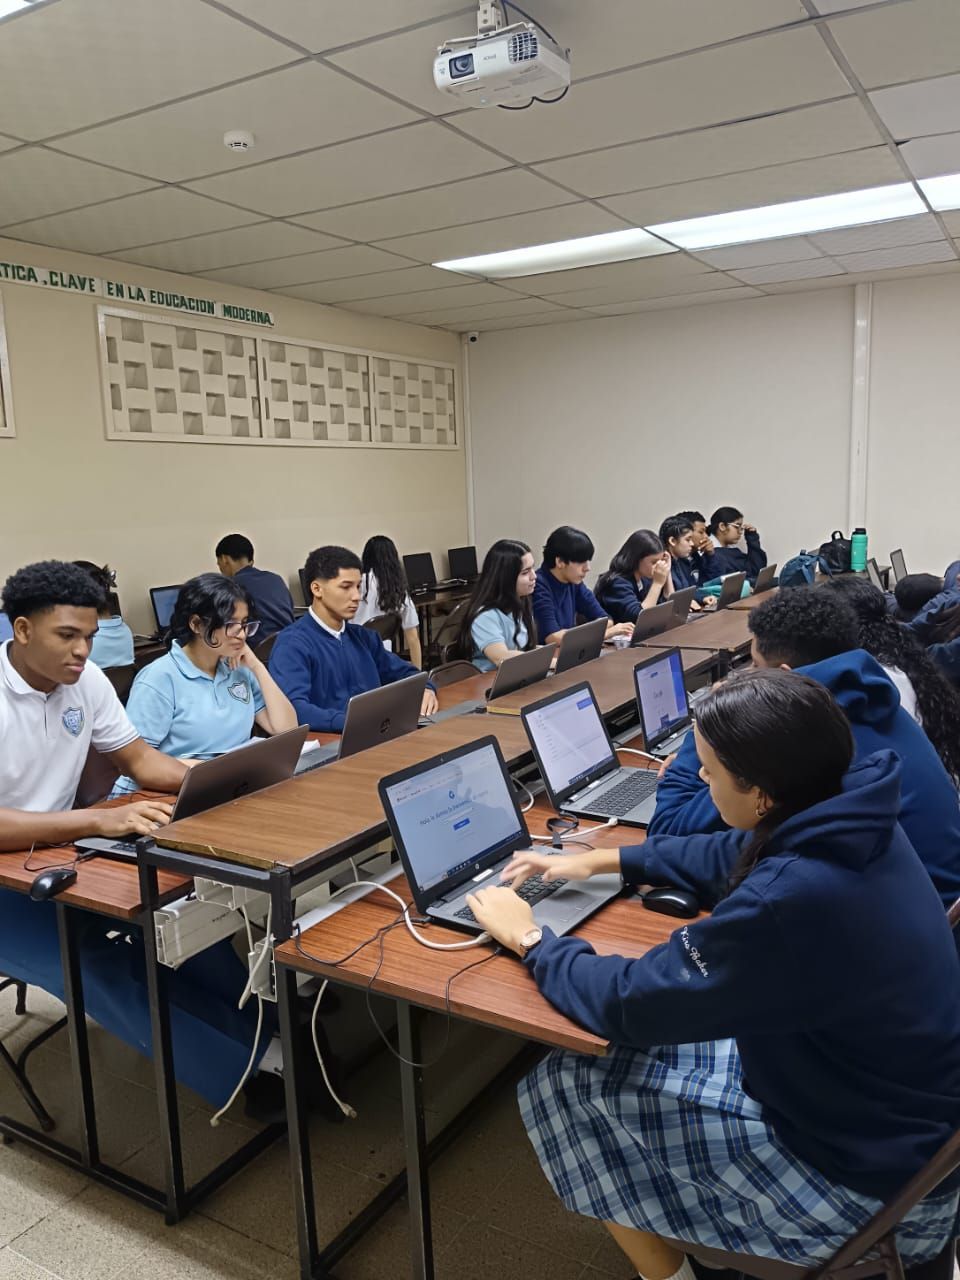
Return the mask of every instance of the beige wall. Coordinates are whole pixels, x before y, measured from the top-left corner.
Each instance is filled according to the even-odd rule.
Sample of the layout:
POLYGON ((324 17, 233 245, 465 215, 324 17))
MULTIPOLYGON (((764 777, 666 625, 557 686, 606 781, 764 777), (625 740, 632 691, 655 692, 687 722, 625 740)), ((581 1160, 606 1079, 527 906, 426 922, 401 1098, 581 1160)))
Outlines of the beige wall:
POLYGON ((846 523, 852 355, 853 290, 841 289, 696 306, 607 319, 485 334, 468 350, 477 538, 481 552, 497 536, 518 536, 538 552, 549 529, 566 522, 588 529, 597 547, 596 568, 602 568, 632 529, 657 526, 666 515, 691 506, 708 514, 719 505, 737 504, 758 527, 772 558, 780 561, 846 523))
MULTIPOLYGON (((214 569, 213 546, 223 533, 242 530, 255 542, 258 564, 294 579, 307 550, 324 542, 341 542, 358 550, 372 532, 390 533, 404 551, 433 550, 440 570, 445 549, 467 541, 463 451, 245 446, 105 440, 99 364, 95 298, 4 282, 0 286, 5 317, 17 438, 0 441, 0 581, 17 566, 39 558, 84 558, 116 566, 123 609, 134 630, 153 629, 146 588, 214 569)), ((274 311, 277 334, 449 362, 460 361, 460 341, 452 334, 108 260, 0 239, 0 260, 68 269, 127 282, 139 282, 274 311)))

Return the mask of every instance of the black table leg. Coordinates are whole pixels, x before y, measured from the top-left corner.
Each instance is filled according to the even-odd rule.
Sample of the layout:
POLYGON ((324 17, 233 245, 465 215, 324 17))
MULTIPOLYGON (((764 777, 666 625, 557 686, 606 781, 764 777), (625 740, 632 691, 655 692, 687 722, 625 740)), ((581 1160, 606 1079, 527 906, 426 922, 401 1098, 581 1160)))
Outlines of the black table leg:
POLYGON ((404 1001, 397 1001, 397 1010, 403 1118, 411 1244, 411 1275, 414 1280, 433 1280, 434 1268, 429 1193, 428 1159, 426 1145, 426 1129, 423 1102, 423 1073, 419 1063, 421 1059, 419 1024, 420 1011, 404 1001))
POLYGON ((312 1280, 317 1273, 318 1259, 317 1231, 310 1145, 307 1087, 303 1046, 297 1017, 297 979, 295 970, 278 967, 277 980, 278 1013, 283 1059, 283 1069, 292 1182, 301 1279, 312 1280))
POLYGON ((99 1165, 100 1159, 93 1086, 76 927, 77 917, 71 909, 58 902, 55 907, 64 987, 64 994, 73 1076, 77 1092, 81 1160, 84 1165, 91 1168, 99 1165))

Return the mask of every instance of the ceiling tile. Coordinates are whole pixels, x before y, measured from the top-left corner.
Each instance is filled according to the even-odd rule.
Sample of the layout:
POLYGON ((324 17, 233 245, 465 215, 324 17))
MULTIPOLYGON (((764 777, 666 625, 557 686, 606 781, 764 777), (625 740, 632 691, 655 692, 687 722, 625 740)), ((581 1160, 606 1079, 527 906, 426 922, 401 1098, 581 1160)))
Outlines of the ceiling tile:
POLYGON ((474 328, 481 332, 507 330, 599 319, 590 312, 570 309, 566 311, 555 311, 545 315, 532 315, 495 319, 479 322, 474 326, 458 326, 461 332, 474 328))
POLYGON ((573 202, 577 198, 535 175, 521 169, 510 169, 427 189, 350 205, 320 213, 299 216, 296 221, 329 233, 366 241, 377 240, 471 222, 480 217, 497 217, 573 202))
POLYGON ((42 148, 27 147, 0 157, 0 225, 36 218, 143 190, 153 185, 149 180, 139 179, 102 166, 60 155, 42 148))
POLYGON ((298 254, 338 247, 343 241, 282 222, 259 222, 251 225, 123 251, 119 255, 123 260, 184 273, 198 272, 287 255, 298 254))
POLYGON ((819 233, 810 236, 810 240, 825 253, 833 255, 871 250, 878 250, 939 240, 943 238, 936 218, 930 214, 922 214, 913 217, 819 233))
POLYGON ((939 276, 952 273, 960 272, 960 261, 902 267, 883 271, 867 271, 846 273, 842 275, 819 280, 793 281, 764 285, 764 292, 777 294, 799 292, 815 289, 839 287, 851 288, 858 283, 903 278, 918 278, 924 276, 939 276))
POLYGON ((591 204, 583 203, 493 219, 457 227, 383 241, 381 247, 428 262, 435 262, 581 237, 625 229, 629 224, 591 204))
MULTIPOLYGON (((885 0, 814 0, 815 6, 820 14, 825 15, 875 5, 885 0)), ((887 3, 895 3, 899 0, 886 0, 887 3)))
POLYGON ((157 243, 164 237, 188 236, 256 221, 255 215, 173 188, 162 188, 74 211, 12 225, 6 228, 4 234, 13 238, 86 252, 102 254, 132 246, 157 243))
POLYGON ((917 265, 926 263, 956 261, 956 254, 951 244, 945 240, 935 242, 838 256, 836 260, 848 271, 855 272, 882 270, 917 265))
POLYGON ((401 269, 299 285, 286 286, 277 291, 302 299, 330 304, 391 296, 410 292, 456 286, 463 283, 463 277, 428 266, 413 266, 401 269))
POLYGON ((466 307, 435 308, 428 311, 412 313, 403 313, 403 318, 413 323, 444 326, 460 324, 468 331, 478 321, 510 317, 517 315, 543 314, 565 310, 551 302, 534 298, 517 298, 466 307))
POLYGON ((809 29, 769 35, 575 85, 563 103, 533 109, 518 120, 509 112, 473 110, 455 118, 455 126, 523 161, 544 160, 617 143, 769 113, 831 97, 849 96, 850 88, 815 30, 809 29))
POLYGON ((874 91, 869 96, 873 105, 896 140, 904 140, 930 134, 945 133, 955 129, 960 113, 960 75, 950 75, 874 91))
POLYGON ((828 259, 822 258, 809 261, 770 265, 766 266, 739 270, 733 273, 736 278, 747 284, 763 285, 783 281, 801 279, 810 279, 843 274, 843 269, 828 259))
POLYGON ((710 270, 706 265, 680 253, 661 256, 514 278, 503 281, 504 286, 522 293, 549 296, 577 289, 611 286, 643 289, 649 282, 672 281, 691 275, 701 275, 710 270))
POLYGON ((297 255, 256 263, 218 269, 205 273, 208 278, 259 289, 274 289, 296 284, 346 277, 403 266, 404 259, 376 248, 359 244, 319 252, 297 255))
POLYGON ((106 162, 168 181, 180 181, 223 171, 230 172, 286 154, 317 147, 413 121, 416 115, 331 69, 311 62, 266 75, 68 137, 56 145, 63 151, 106 162), (246 153, 230 153, 223 145, 223 134, 229 129, 247 129, 255 135, 256 146, 246 153))
POLYGON ((377 299, 364 300, 342 304, 346 310, 388 317, 418 312, 438 307, 479 304, 504 300, 504 291, 497 286, 486 282, 478 282, 458 286, 449 290, 428 290, 377 299))
POLYGON ((437 124, 428 122, 372 137, 339 144, 318 151, 271 162, 190 184, 195 190, 274 215, 296 214, 428 186, 443 178, 452 179, 507 167, 507 162, 437 124))
POLYGON ((18 140, 1 135, 0 136, 0 152, 23 145, 18 140))
POLYGON ((86 0, 82 3, 58 3, 43 7, 25 18, 4 24, 0 51, 0 118, 12 133, 34 140, 76 129, 278 66, 294 58, 289 48, 197 0, 121 0, 86 0))
POLYGON ((829 26, 857 78, 867 89, 960 71, 960 7, 955 0, 910 0, 912 1, 835 19, 829 26))
POLYGON ((365 0, 358 4, 340 3, 311 3, 301 0, 226 0, 225 7, 314 52, 318 52, 393 31, 449 13, 470 13, 464 33, 476 30, 476 22, 470 23, 476 12, 476 5, 464 5, 461 0, 365 0))
POLYGON ((476 9, 458 18, 445 20, 386 38, 366 43, 330 56, 330 62, 347 70, 367 82, 433 115, 442 115, 463 109, 463 104, 459 99, 436 88, 433 77, 433 61, 439 46, 453 37, 476 35, 476 9))
POLYGON ((712 272, 693 277, 656 280, 636 284, 616 283, 552 296, 551 300, 565 305, 590 308, 611 303, 638 301, 642 299, 703 292, 729 288, 734 282, 722 272, 712 272))
POLYGON ((654 225, 663 222, 768 205, 794 200, 903 182, 903 176, 895 158, 888 148, 880 146, 867 150, 823 157, 608 198, 603 203, 615 212, 641 226, 654 225))
POLYGON ((729 39, 799 21, 806 16, 798 0, 685 0, 679 5, 676 0, 607 0, 600 7, 578 0, 554 0, 533 10, 535 16, 547 17, 551 33, 562 46, 571 48, 573 74, 577 79, 637 63, 646 62, 729 39))
POLYGON ((933 177, 960 172, 960 133, 954 133, 919 138, 900 145, 900 153, 914 175, 919 178, 933 177))
POLYGON ((960 211, 943 212, 940 216, 944 225, 951 236, 960 236, 960 211))
POLYGON ((717 126, 685 134, 608 148, 536 166, 538 172, 588 196, 598 197, 682 182, 819 156, 871 147, 883 140, 858 99, 851 97, 839 101, 802 108, 739 123, 717 126))
POLYGON ((713 291, 683 295, 675 295, 632 302, 608 304, 589 308, 594 314, 609 316, 624 315, 646 311, 719 302, 762 296, 758 290, 749 287, 733 285, 727 288, 719 288, 713 291))
POLYGON ((806 237, 796 236, 697 252, 696 257, 718 269, 725 270, 804 260, 821 256, 821 252, 806 237))

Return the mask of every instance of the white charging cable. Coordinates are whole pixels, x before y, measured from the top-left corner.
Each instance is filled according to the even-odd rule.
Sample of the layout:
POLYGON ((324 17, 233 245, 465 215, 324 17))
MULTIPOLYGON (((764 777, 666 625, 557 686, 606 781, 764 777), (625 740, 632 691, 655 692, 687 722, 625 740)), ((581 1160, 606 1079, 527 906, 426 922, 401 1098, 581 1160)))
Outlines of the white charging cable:
POLYGON ((535 800, 533 794, 525 783, 515 778, 510 779, 525 793, 528 798, 527 802, 521 808, 521 812, 525 813, 534 807, 535 800))
POLYGON ((615 749, 620 752, 638 755, 659 764, 663 763, 662 759, 645 751, 634 748, 620 746, 615 749))
POLYGON ((542 842, 552 843, 556 840, 563 841, 568 840, 574 842, 581 840, 586 836, 607 830, 618 825, 618 819, 612 816, 607 822, 596 826, 583 829, 574 829, 567 833, 540 835, 530 835, 531 840, 542 842))

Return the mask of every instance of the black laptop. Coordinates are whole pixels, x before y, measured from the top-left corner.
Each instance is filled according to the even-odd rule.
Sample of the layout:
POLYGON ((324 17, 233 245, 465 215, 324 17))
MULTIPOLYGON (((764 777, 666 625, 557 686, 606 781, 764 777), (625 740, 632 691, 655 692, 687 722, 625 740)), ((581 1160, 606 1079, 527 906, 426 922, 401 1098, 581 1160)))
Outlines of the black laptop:
POLYGON ((306 749, 294 770, 298 775, 335 759, 343 759, 418 729, 422 703, 429 676, 423 672, 353 696, 348 701, 343 731, 338 741, 306 749))
POLYGON ((450 581, 458 581, 468 585, 473 583, 479 575, 476 546, 467 546, 447 550, 450 581))
POLYGON ((404 570, 409 590, 413 594, 423 593, 435 589, 437 585, 437 579, 432 554, 427 552, 407 555, 402 556, 404 570))
POLYGON ((692 720, 685 684, 680 650, 675 648, 657 651, 653 656, 642 661, 633 667, 639 715, 646 751, 662 760, 677 751, 692 728, 692 720))

